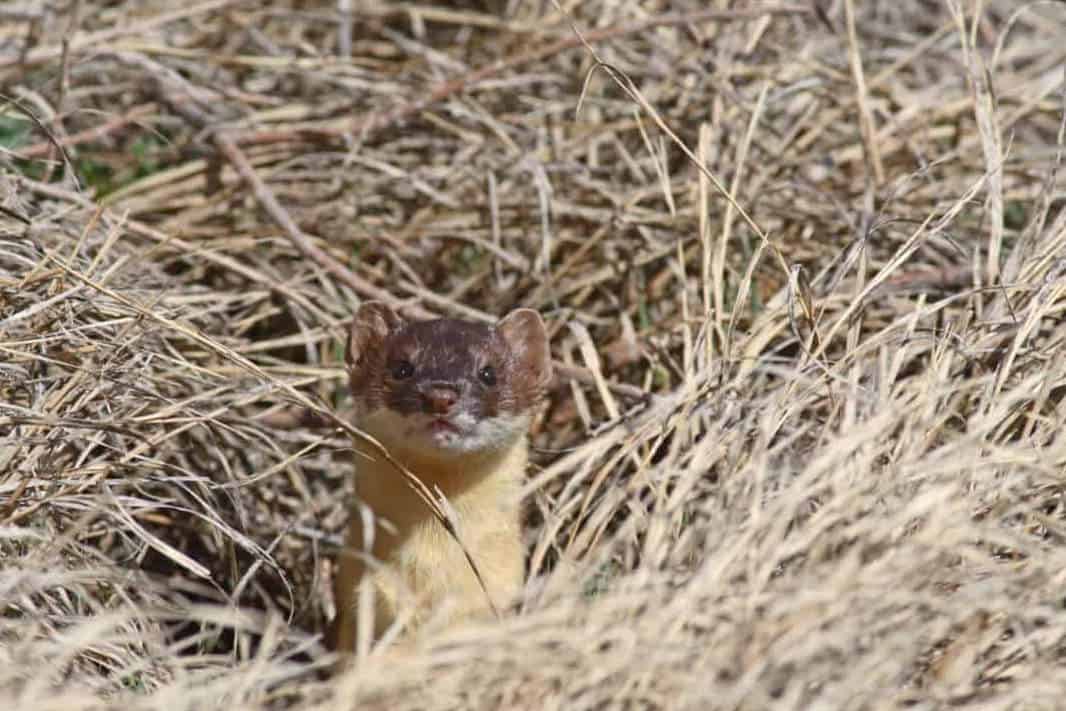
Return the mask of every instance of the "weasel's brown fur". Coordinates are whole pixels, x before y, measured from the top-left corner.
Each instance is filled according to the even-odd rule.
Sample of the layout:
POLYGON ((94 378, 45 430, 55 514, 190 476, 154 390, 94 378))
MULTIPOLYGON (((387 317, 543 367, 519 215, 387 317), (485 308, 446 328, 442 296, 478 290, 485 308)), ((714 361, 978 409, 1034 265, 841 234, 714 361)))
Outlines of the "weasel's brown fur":
MULTIPOLYGON (((379 440, 393 456, 430 488, 443 494, 454 511, 460 537, 476 563, 493 604, 499 609, 511 602, 521 590, 524 569, 517 491, 528 461, 526 437, 532 409, 541 398, 551 374, 546 331, 539 315, 529 309, 517 309, 492 327, 451 319, 406 323, 385 305, 371 301, 360 308, 350 330, 347 359, 358 427, 379 440)), ((365 649, 406 612, 409 629, 432 619, 446 622, 492 609, 462 549, 388 461, 365 443, 356 443, 357 495, 335 579, 337 615, 332 637, 341 651, 365 649), (360 598, 370 596, 364 611, 373 613, 373 625, 360 614, 360 598)))

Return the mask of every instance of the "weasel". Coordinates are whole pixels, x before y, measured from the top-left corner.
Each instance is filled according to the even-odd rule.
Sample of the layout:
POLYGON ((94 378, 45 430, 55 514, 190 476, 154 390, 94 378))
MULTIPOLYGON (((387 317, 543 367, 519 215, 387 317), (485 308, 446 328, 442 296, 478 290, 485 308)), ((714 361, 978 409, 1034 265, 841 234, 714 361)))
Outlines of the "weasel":
POLYGON ((455 514, 459 535, 482 575, 488 598, 459 545, 405 481, 401 473, 373 447, 356 442, 356 488, 345 548, 341 553, 334 586, 337 614, 331 636, 338 651, 367 650, 410 605, 409 629, 431 617, 451 621, 501 608, 519 594, 525 577, 517 491, 528 462, 527 434, 534 407, 543 397, 552 374, 547 333, 538 312, 518 308, 492 326, 445 318, 408 323, 382 302, 366 302, 358 309, 349 331, 346 361, 355 408, 355 425, 377 440, 433 492, 443 493, 455 514), (372 625, 360 613, 360 598, 371 595, 372 625))

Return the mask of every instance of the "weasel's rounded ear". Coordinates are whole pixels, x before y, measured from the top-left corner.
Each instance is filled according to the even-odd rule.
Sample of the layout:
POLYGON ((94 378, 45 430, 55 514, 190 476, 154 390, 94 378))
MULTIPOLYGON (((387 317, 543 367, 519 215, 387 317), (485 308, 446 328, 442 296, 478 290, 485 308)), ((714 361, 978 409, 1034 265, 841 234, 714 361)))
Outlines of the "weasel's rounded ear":
POLYGON ((511 312, 496 324, 496 329, 507 343, 522 376, 538 390, 546 388, 552 378, 552 370, 548 336, 545 325, 540 315, 532 309, 522 308, 511 312))
POLYGON ((390 334, 403 326, 405 321, 388 306, 380 301, 367 301, 360 305, 350 326, 345 359, 349 370, 361 365, 364 361, 367 355, 380 349, 384 341, 390 334))

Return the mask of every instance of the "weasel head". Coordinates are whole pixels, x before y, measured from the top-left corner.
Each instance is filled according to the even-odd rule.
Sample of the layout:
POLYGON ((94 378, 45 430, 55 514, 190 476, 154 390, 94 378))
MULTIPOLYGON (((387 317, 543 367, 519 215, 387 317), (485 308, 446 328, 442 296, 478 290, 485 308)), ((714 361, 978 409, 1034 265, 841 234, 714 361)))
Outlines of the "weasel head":
POLYGON ((350 328, 346 357, 350 386, 355 404, 357 425, 394 451, 432 459, 445 459, 504 449, 526 434, 533 407, 541 400, 552 375, 547 332, 539 313, 529 309, 517 309, 492 326, 446 318, 409 323, 381 302, 366 302, 360 307, 350 328))

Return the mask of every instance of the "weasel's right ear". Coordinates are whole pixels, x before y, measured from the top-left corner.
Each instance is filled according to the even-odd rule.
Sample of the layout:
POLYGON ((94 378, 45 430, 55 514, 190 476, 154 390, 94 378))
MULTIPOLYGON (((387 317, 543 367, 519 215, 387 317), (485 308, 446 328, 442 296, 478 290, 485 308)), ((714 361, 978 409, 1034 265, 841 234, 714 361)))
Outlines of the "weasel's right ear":
POLYGON ((403 327, 405 321, 383 302, 367 301, 362 304, 357 311, 350 327, 346 350, 345 360, 354 387, 359 373, 363 371, 367 358, 380 350, 389 334, 403 327))
POLYGON ((540 397, 552 379, 552 369, 548 335, 544 322, 537 311, 527 308, 520 308, 511 312, 496 324, 497 331, 508 344, 518 369, 520 381, 524 386, 528 386, 531 398, 535 399, 540 397))

